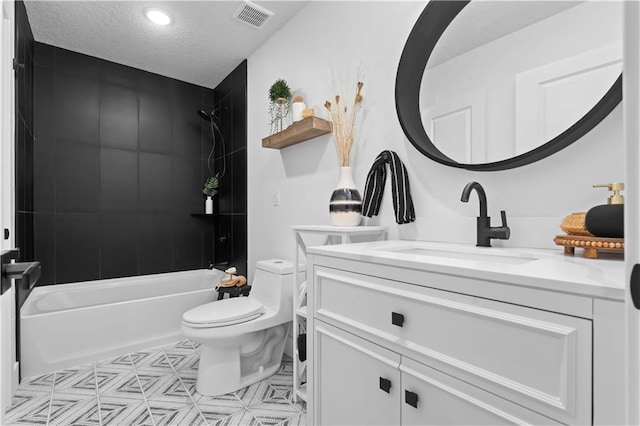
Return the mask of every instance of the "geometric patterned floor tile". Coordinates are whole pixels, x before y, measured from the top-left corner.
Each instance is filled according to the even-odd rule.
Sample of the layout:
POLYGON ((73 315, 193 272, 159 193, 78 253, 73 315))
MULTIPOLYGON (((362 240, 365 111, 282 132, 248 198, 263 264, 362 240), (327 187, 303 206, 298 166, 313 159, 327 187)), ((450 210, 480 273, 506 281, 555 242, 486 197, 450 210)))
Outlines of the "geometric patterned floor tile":
POLYGON ((269 378, 240 390, 226 395, 210 397, 199 394, 196 389, 199 360, 199 344, 183 340, 172 344, 140 351, 23 380, 15 394, 5 419, 11 424, 49 425, 54 426, 76 425, 81 426, 164 426, 172 425, 189 426, 282 425, 286 426, 303 425, 306 420, 304 402, 292 402, 292 359, 285 356, 277 373, 269 378))
POLYGON ((165 345, 161 347, 161 350, 165 352, 178 353, 185 353, 189 354, 194 353, 195 348, 193 346, 188 340, 184 340, 186 341, 181 341, 174 344, 165 345))
POLYGON ((9 424, 46 424, 48 417, 50 401, 50 394, 36 394, 40 396, 32 396, 31 398, 25 390, 18 390, 12 401, 12 405, 6 413, 6 419, 9 424))
MULTIPOLYGON (((134 353, 130 354, 131 360, 136 370, 144 368, 150 366, 161 366, 159 367, 164 368, 163 364, 167 363, 163 353, 160 348, 156 349, 151 349, 139 351, 134 353)), ((165 365, 170 368, 168 364, 165 365)))
POLYGON ((279 424, 279 426, 305 426, 306 424, 306 414, 299 414, 299 415, 285 421, 279 424))
POLYGON ((98 401, 96 396, 88 398, 83 395, 68 394, 68 395, 60 394, 55 396, 51 401, 51 405, 49 417, 49 425, 58 425, 75 424, 71 422, 78 418, 83 418, 88 421, 93 418, 97 421, 93 424, 99 425, 98 401))
POLYGON ((228 417, 220 419, 214 422, 210 421, 209 420, 209 424, 213 426, 233 426, 238 425, 257 426, 261 426, 257 419, 251 415, 251 414, 248 410, 244 409, 244 410, 239 411, 228 417))
MULTIPOLYGON (((171 418, 175 418, 179 412, 185 408, 185 404, 165 402, 163 401, 147 401, 153 420, 155 424, 162 423, 167 423, 171 418)), ((188 408, 195 407, 192 403, 188 408)))
POLYGON ((293 372, 293 363, 291 359, 291 358, 286 357, 289 359, 287 360, 282 362, 280 367, 279 372, 288 374, 292 374, 293 372))
POLYGON ((278 391, 282 395, 286 398, 290 400, 293 390, 293 382, 292 375, 279 372, 266 379, 266 381, 270 386, 278 391))
POLYGON ((197 376, 186 376, 180 375, 180 379, 184 386, 186 390, 193 399, 197 401, 202 395, 198 394, 196 388, 197 380, 197 376))
POLYGON ((103 425, 112 425, 116 426, 121 425, 152 425, 153 423, 147 406, 144 401, 123 399, 117 398, 100 396, 100 412, 103 425))
POLYGON ((300 412, 284 398, 278 397, 252 406, 248 408, 252 415, 263 425, 277 425, 284 422, 289 419, 299 416, 300 412))
POLYGON ((134 368, 131 362, 130 356, 128 353, 127 355, 123 355, 112 358, 107 359, 96 363, 96 366, 98 369, 102 367, 107 368, 125 370, 129 370, 134 368))
POLYGON ((53 386, 55 373, 50 373, 42 375, 33 377, 32 378, 24 379, 20 385, 21 389, 37 391, 50 392, 53 386))
POLYGON ((56 382, 54 388, 54 399, 58 393, 71 394, 85 395, 89 397, 97 397, 95 372, 93 365, 92 365, 87 368, 71 369, 64 370, 56 373, 56 382))
POLYGON ((203 418, 200 412, 194 405, 184 408, 170 415, 165 417, 158 422, 156 422, 156 426, 174 425, 187 426, 203 426, 208 425, 207 421, 203 418))
POLYGON ((106 392, 101 392, 101 396, 105 396, 119 398, 134 400, 143 400, 143 394, 139 384, 135 372, 130 374, 122 375, 117 382, 115 382, 106 392))
POLYGON ((148 401, 154 401, 186 405, 192 404, 192 399, 179 378, 173 374, 169 379, 161 383, 159 387, 157 387, 153 395, 145 394, 148 401))
POLYGON ((220 420, 231 416, 246 409, 243 403, 231 395, 224 395, 220 397, 204 397, 197 401, 197 406, 202 414, 209 423, 214 423, 220 420))
POLYGON ((164 388, 167 383, 172 382, 179 378, 171 370, 170 374, 166 374, 163 372, 157 372, 149 370, 143 370, 141 371, 137 371, 137 378, 143 392, 147 398, 151 398, 164 388))
POLYGON ((183 371, 183 372, 187 373, 191 372, 197 375, 197 371, 199 366, 199 353, 196 352, 191 354, 187 357, 177 363, 171 362, 176 371, 179 372, 183 371))
POLYGON ((289 398, 290 403, 299 411, 302 413, 306 413, 306 403, 304 400, 300 399, 299 401, 295 401, 291 398, 289 398))
MULTIPOLYGON (((148 364, 139 366, 136 366, 136 370, 148 370, 161 371, 167 373, 173 372, 174 370, 170 361, 170 360, 164 352, 160 351, 149 360, 148 364)), ((182 356, 187 357, 189 354, 185 354, 182 356)))
POLYGON ((68 386, 69 382, 75 380, 76 376, 83 375, 89 371, 93 372, 94 368, 93 363, 57 371, 55 374, 55 386, 61 387, 68 386))
POLYGON ((193 353, 193 348, 191 352, 172 350, 163 350, 166 357, 167 368, 171 369, 172 368, 178 371, 184 368, 193 364, 194 360, 198 358, 198 355, 193 353))
POLYGON ((115 388, 122 383, 128 381, 130 377, 135 377, 135 372, 132 368, 130 371, 125 370, 108 368, 96 366, 97 387, 99 394, 104 394, 115 388))
POLYGON ((163 350, 169 350, 174 349, 179 350, 192 351, 196 348, 190 340, 186 339, 187 340, 183 340, 176 343, 163 346, 163 350))
POLYGON ((27 412, 33 405, 37 405, 40 399, 47 398, 51 399, 51 391, 33 390, 20 387, 13 396, 11 406, 7 409, 7 413, 20 412, 27 412))
POLYGON ((281 394, 277 390, 272 387, 265 381, 261 381, 239 390, 235 394, 243 403, 247 407, 261 403, 275 397, 281 397, 281 394))
POLYGON ((100 426, 100 413, 98 407, 98 400, 95 396, 91 399, 84 399, 72 404, 64 406, 58 406, 56 400, 52 401, 52 410, 49 421, 49 425, 54 426, 72 425, 91 426, 100 426))

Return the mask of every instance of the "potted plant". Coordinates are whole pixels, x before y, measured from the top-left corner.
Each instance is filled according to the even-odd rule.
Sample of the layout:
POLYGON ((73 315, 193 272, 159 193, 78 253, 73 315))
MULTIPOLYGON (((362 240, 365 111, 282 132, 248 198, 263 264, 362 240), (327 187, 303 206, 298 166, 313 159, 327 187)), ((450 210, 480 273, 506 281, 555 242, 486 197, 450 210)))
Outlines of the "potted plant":
POLYGON ((213 202, 212 197, 216 195, 218 192, 217 188, 219 187, 219 179, 217 175, 208 178, 205 182, 204 186, 202 191, 207 197, 205 204, 205 214, 213 214, 213 202))
POLYGON ((269 112, 271 120, 270 124, 272 134, 283 130, 283 118, 289 113, 289 102, 292 96, 291 91, 287 83, 284 79, 277 79, 272 85, 269 90, 269 112))

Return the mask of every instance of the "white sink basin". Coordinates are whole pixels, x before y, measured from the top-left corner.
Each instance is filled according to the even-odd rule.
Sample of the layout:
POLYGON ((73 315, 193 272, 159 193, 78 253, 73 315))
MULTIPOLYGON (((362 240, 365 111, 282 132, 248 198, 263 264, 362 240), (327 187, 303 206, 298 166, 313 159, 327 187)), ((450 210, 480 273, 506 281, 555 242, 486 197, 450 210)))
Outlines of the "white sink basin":
POLYGON ((463 247, 459 249, 443 249, 421 246, 411 242, 411 246, 402 246, 376 249, 376 250, 398 253, 404 253, 410 255, 436 257, 463 260, 514 265, 522 264, 537 260, 537 258, 525 255, 514 253, 508 253, 503 249, 499 252, 491 253, 492 248, 485 248, 463 247))

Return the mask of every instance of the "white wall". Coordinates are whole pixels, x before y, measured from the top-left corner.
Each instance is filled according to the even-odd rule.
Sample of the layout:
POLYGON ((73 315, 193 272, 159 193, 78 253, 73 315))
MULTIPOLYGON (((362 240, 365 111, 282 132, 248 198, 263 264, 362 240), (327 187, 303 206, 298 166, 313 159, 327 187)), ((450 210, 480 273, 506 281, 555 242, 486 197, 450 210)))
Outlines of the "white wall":
POLYGON ((500 172, 473 172, 442 166, 421 155, 408 141, 399 124, 395 108, 394 88, 397 66, 406 38, 425 4, 418 2, 310 2, 285 26, 248 59, 248 257, 250 272, 258 259, 275 257, 293 257, 292 225, 329 224, 328 201, 338 179, 338 163, 331 136, 327 135, 280 150, 261 148, 261 139, 269 134, 267 89, 278 78, 286 79, 294 91, 304 96, 306 103, 323 113, 321 107, 331 94, 331 71, 349 66, 354 70, 362 63, 364 87, 363 117, 352 163, 356 184, 363 190, 367 172, 379 152, 386 149, 395 150, 407 166, 417 218, 413 224, 399 225, 395 224, 389 186, 386 191, 380 216, 365 220, 364 224, 380 224, 388 226, 391 238, 475 243, 475 218, 478 214, 478 202, 474 195, 467 205, 459 201, 464 184, 473 180, 480 182, 487 192, 489 213, 497 225, 500 210, 506 210, 512 233, 509 241, 495 241, 493 245, 554 248, 553 237, 560 232, 559 225, 563 217, 572 212, 583 211, 607 201, 605 191, 590 188, 592 184, 624 180, 621 106, 589 134, 566 149, 548 158, 527 166, 500 172), (280 190, 281 204, 277 208, 272 205, 273 193, 280 190))

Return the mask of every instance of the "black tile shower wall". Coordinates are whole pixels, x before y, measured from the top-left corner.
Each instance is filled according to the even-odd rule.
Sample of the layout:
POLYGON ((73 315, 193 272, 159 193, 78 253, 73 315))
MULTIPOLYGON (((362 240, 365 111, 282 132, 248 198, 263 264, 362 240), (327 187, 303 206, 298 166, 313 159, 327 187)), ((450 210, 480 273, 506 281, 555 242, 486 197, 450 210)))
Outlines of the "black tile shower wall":
MULTIPOLYGON (((20 261, 34 261, 34 142, 34 39, 23 1, 15 1, 15 56, 17 63, 16 71, 15 116, 15 180, 16 184, 15 244, 20 250, 20 261)), ((17 286, 17 309, 21 307, 29 292, 21 286, 17 286)))
MULTIPOLYGON (((214 255, 216 263, 224 263, 237 267, 239 273, 246 273, 247 269, 247 157, 246 153, 247 141, 247 64, 246 59, 214 89, 214 95, 216 114, 216 121, 219 125, 222 135, 216 133, 214 172, 218 173, 226 167, 225 175, 220 181, 219 193, 215 205, 215 236, 214 255)), ((208 131, 209 124, 205 122, 208 131)))
POLYGON ((44 44, 35 43, 35 114, 32 153, 34 164, 33 211, 31 221, 24 216, 24 226, 35 228, 34 256, 42 263, 42 285, 176 271, 206 267, 220 256, 240 262, 239 269, 246 270, 246 123, 246 107, 246 95, 239 96, 236 91, 246 94, 246 63, 241 84, 224 93, 225 102, 238 98, 236 107, 225 112, 233 116, 223 126, 234 146, 227 154, 227 173, 222 183, 231 205, 242 211, 244 219, 231 221, 227 232, 237 235, 245 242, 235 243, 225 254, 215 253, 215 221, 190 216, 204 211, 203 181, 209 176, 206 160, 212 145, 210 126, 196 114, 197 109, 213 110, 216 98, 213 90, 44 44))

